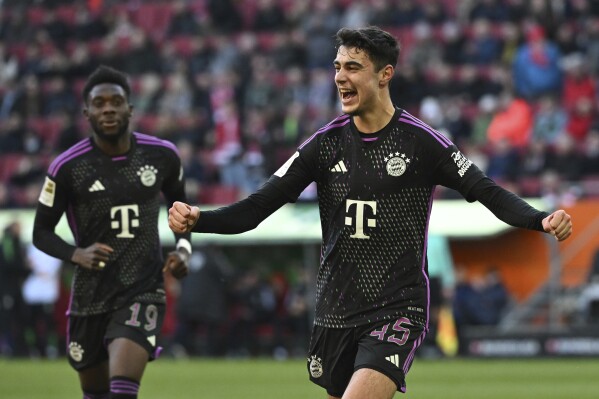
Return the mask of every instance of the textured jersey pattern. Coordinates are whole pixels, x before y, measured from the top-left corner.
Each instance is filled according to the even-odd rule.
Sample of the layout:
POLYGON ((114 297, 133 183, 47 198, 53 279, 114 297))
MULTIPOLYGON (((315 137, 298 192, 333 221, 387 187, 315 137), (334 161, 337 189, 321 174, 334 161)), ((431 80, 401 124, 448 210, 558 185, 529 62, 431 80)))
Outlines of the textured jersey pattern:
POLYGON ((323 180, 319 182, 319 198, 324 236, 323 257, 317 280, 317 323, 327 327, 345 327, 395 318, 410 313, 414 322, 425 323, 427 283, 423 271, 423 255, 432 188, 425 180, 419 181, 409 177, 409 166, 404 176, 392 177, 386 172, 387 162, 400 151, 414 151, 410 142, 411 133, 401 132, 396 125, 388 135, 383 135, 380 142, 365 147, 352 133, 349 125, 338 134, 329 133, 321 138, 319 156, 320 170, 325 171, 323 180), (376 202, 376 213, 371 208, 365 209, 364 217, 375 220, 376 226, 366 229, 367 239, 351 238, 356 228, 345 224, 346 198, 376 202), (341 159, 347 165, 348 173, 333 172, 330 167, 341 159), (408 140, 401 139, 408 136, 408 140))
POLYGON ((118 308, 130 301, 153 302, 164 303, 165 299, 161 269, 163 264, 159 242, 157 223, 161 203, 160 194, 164 179, 178 177, 179 161, 170 144, 144 135, 136 135, 137 142, 127 156, 111 158, 102 153, 96 148, 69 159, 58 167, 55 173, 60 188, 68 191, 67 218, 79 247, 86 247, 96 242, 106 243, 115 250, 105 268, 99 272, 76 267, 73 283, 70 314, 87 315, 107 312, 118 308))
POLYGON ((317 277, 315 323, 323 327, 342 328, 381 323, 404 316, 414 323, 427 327, 430 296, 426 257, 428 227, 434 189, 439 184, 458 190, 466 199, 474 183, 485 177, 483 173, 464 156, 449 139, 423 122, 398 108, 387 126, 364 141, 349 115, 342 115, 317 131, 300 146, 297 152, 268 181, 293 202, 310 182, 315 181, 317 186, 322 235, 321 259, 317 277))

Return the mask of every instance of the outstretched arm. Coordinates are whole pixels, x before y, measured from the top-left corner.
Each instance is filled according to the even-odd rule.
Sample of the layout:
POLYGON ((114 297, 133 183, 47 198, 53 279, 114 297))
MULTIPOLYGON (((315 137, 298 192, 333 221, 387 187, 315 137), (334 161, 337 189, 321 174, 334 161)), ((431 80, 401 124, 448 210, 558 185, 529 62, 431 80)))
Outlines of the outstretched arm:
POLYGON ((484 178, 475 184, 471 190, 470 195, 473 199, 477 200, 486 207, 501 220, 512 226, 546 232, 555 236, 558 241, 562 241, 568 238, 572 232, 572 224, 571 217, 563 210, 558 210, 550 214, 549 213, 540 211, 532 207, 518 196, 502 188, 488 178, 484 178))
POLYGON ((267 182, 255 193, 246 198, 231 205, 210 211, 201 211, 198 207, 176 201, 169 210, 169 226, 174 233, 193 232, 228 234, 239 234, 253 229, 269 216, 290 200, 283 193, 267 182))

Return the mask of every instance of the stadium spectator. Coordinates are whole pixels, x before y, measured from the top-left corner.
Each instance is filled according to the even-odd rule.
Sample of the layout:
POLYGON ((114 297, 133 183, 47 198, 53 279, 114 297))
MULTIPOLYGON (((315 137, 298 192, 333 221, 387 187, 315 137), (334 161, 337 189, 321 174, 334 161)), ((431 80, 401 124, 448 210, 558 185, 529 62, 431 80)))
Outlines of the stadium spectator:
POLYGON ((252 21, 250 24, 250 29, 259 32, 270 32, 283 30, 287 25, 285 14, 279 3, 275 0, 258 0, 256 3, 256 9, 254 13, 252 21))
POLYGON ((568 135, 578 143, 582 143, 594 123, 597 114, 596 109, 596 99, 584 97, 577 100, 572 111, 568 115, 568 120, 565 129, 568 135))
POLYGON ((411 0, 402 1, 395 3, 382 0, 375 0, 373 3, 373 7, 379 5, 377 14, 371 19, 370 24, 377 26, 409 27, 425 19, 424 18, 422 7, 419 1, 411 0))
POLYGON ((597 95, 596 86, 593 76, 588 73, 587 65, 587 61, 583 55, 579 53, 574 53, 563 58, 561 64, 564 71, 563 89, 562 100, 562 104, 568 112, 572 113, 576 110, 579 100, 584 99, 595 101, 597 95))
POLYGON ((166 34, 168 38, 176 38, 180 36, 193 36, 205 33, 203 28, 200 23, 200 18, 194 11, 188 2, 184 0, 177 0, 172 3, 172 16, 168 25, 166 34))
POLYGON ((435 38, 433 30, 431 26, 425 22, 418 22, 412 28, 414 39, 414 44, 406 51, 406 63, 415 69, 425 71, 432 66, 438 64, 443 57, 443 53, 441 43, 435 38))
POLYGON ((585 176, 599 176, 599 126, 595 126, 591 128, 591 129, 585 139, 583 146, 583 163, 584 165, 582 174, 585 176))
POLYGON ((584 166, 584 160, 578 152, 575 140, 570 136, 566 134, 559 135, 554 145, 552 151, 549 152, 547 159, 547 169, 555 171, 564 180, 570 182, 576 182, 581 178, 584 166))
POLYGON ((512 182, 516 181, 519 174, 519 152, 507 138, 506 138, 493 142, 490 148, 490 153, 488 159, 488 164, 485 173, 493 180, 504 182, 512 182))
POLYGON ((568 119, 567 113, 561 106, 557 98, 551 95, 544 95, 539 98, 537 102, 537 108, 534 114, 531 138, 530 142, 540 141, 551 145, 555 143, 560 135, 565 134, 565 130, 568 119))
POLYGON ((498 106, 498 100, 493 94, 484 94, 479 100, 477 105, 479 111, 473 119, 472 125, 471 144, 479 146, 484 146, 487 142, 487 135, 488 129, 492 121, 498 106))
POLYGON ((0 87, 5 86, 7 83, 12 81, 16 78, 19 71, 19 64, 17 58, 12 54, 7 51, 6 44, 2 41, 0 41, 0 87))
POLYGON ((357 29, 340 29, 336 36, 335 81, 343 115, 334 119, 301 145, 296 152, 257 192, 238 202, 212 211, 204 211, 181 202, 175 202, 169 210, 169 227, 176 232, 235 234, 250 230, 288 202, 294 202, 310 183, 317 182, 323 241, 317 284, 315 324, 313 329, 307 364, 311 380, 326 389, 330 398, 351 397, 392 398, 397 391, 406 392, 406 377, 415 351, 425 338, 429 320, 429 283, 425 248, 430 199, 437 183, 457 190, 470 201, 478 200, 505 222, 514 226, 552 234, 560 242, 571 235, 571 219, 562 209, 550 214, 537 210, 487 177, 442 134, 393 104, 389 92, 389 84, 399 57, 399 45, 392 35, 376 27, 357 29), (416 220, 408 230, 404 225, 407 219, 416 220), (402 178, 403 184, 392 184, 402 178))
POLYGON ((26 310, 22 294, 23 283, 29 272, 29 268, 22 239, 21 223, 17 221, 11 221, 4 227, 0 245, 0 328, 0 353, 7 356, 21 357, 28 356, 27 345, 25 340, 26 310))
POLYGON ((57 157, 50 166, 40 195, 34 223, 33 242, 36 247, 51 256, 76 265, 69 308, 68 357, 70 364, 78 373, 84 397, 137 398, 140 382, 148 361, 158 356, 157 336, 161 329, 166 305, 163 274, 167 272, 180 279, 186 274, 191 248, 188 234, 176 235, 177 247, 163 260, 157 227, 162 192, 168 204, 185 198, 184 181, 179 156, 173 144, 147 135, 131 132, 129 124, 133 107, 129 101, 131 89, 124 73, 102 65, 88 77, 82 91, 84 114, 92 129, 92 135, 57 157), (58 222, 67 209, 76 244, 68 244, 55 230, 58 222))
POLYGON ((542 140, 531 140, 527 147, 523 150, 520 163, 519 164, 520 177, 526 178, 531 177, 537 178, 547 169, 548 145, 542 140))
POLYGON ((522 148, 528 144, 533 122, 533 115, 531 106, 523 98, 514 97, 512 93, 506 91, 501 94, 496 112, 488 127, 487 138, 490 145, 497 145, 500 141, 507 140, 510 146, 517 148, 522 148))
POLYGON ((454 21, 449 21, 443 25, 441 29, 441 36, 444 44, 442 50, 443 53, 442 58, 445 63, 454 66, 461 65, 464 61, 465 57, 464 52, 464 48, 467 42, 461 26, 454 21))
MULTIPOLYGON (((176 327, 170 349, 175 357, 194 355, 207 356, 222 356, 226 351, 226 329, 229 283, 233 273, 232 268, 214 248, 208 247, 198 251, 194 251, 189 264, 189 275, 181 282, 175 310, 177 318, 176 327)), ((244 335, 250 331, 239 332, 244 335)))
POLYGON ((483 1, 471 2, 471 7, 469 11, 469 19, 471 22, 482 18, 494 23, 509 21, 509 11, 504 1, 498 0, 481 0, 483 1))
POLYGON ((559 95, 562 87, 562 74, 559 63, 561 55, 560 51, 554 43, 545 37, 545 33, 542 27, 538 26, 533 26, 526 34, 527 41, 520 46, 515 56, 512 69, 514 84, 515 94, 529 100, 533 100, 542 95, 548 94, 559 95))
POLYGON ((468 64, 481 65, 488 65, 494 63, 500 58, 502 48, 500 40, 494 36, 490 22, 485 19, 476 19, 472 25, 472 36, 464 47, 464 62, 468 64))

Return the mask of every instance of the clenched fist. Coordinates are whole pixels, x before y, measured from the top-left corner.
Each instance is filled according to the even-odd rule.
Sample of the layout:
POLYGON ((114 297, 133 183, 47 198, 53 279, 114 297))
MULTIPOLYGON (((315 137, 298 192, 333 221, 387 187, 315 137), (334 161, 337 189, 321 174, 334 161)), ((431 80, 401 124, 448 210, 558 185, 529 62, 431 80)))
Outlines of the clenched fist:
POLYGON ((557 210, 550 215, 543 219, 542 223, 544 231, 554 236, 558 241, 562 241, 566 239, 571 235, 572 231, 572 223, 570 215, 563 210, 557 210))
POLYGON ((176 201, 170 209, 168 219, 169 227, 173 232, 181 234, 182 233, 190 232, 197 222, 200 215, 200 211, 198 207, 194 207, 182 202, 176 201))

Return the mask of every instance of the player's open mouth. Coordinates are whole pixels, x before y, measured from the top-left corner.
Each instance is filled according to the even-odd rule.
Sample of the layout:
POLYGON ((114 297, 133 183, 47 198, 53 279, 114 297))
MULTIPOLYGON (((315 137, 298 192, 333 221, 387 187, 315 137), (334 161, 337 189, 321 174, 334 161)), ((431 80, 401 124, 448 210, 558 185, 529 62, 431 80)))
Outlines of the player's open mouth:
POLYGON ((339 90, 339 93, 341 98, 344 103, 349 101, 354 98, 357 94, 357 92, 352 90, 339 90))

